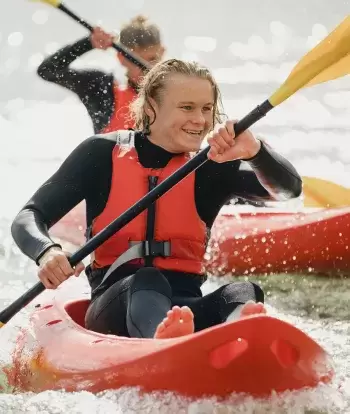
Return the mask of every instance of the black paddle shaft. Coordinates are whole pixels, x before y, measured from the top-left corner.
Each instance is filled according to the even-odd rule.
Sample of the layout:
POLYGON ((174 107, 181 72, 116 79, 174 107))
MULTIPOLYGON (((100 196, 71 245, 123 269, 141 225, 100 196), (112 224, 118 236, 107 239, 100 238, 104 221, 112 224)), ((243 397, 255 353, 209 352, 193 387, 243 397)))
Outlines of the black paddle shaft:
MULTIPOLYGON (((150 70, 150 65, 142 58, 138 57, 134 54, 127 48, 121 44, 113 42, 113 48, 119 52, 131 62, 137 66, 144 71, 150 70)), ((86 28, 91 32, 93 31, 93 27, 83 19, 79 17, 73 12, 64 5, 60 4, 57 8, 59 9, 86 28)))
MULTIPOLYGON (((114 234, 121 229, 163 195, 187 176, 208 161, 207 155, 210 148, 209 146, 201 151, 184 165, 158 185, 101 231, 93 237, 82 247, 73 254, 69 259, 70 264, 74 267, 114 234)), ((8 322, 11 318, 36 297, 46 289, 40 281, 0 313, 0 321, 4 324, 8 322)), ((246 130, 269 112, 273 107, 267 99, 261 105, 257 107, 235 125, 235 133, 238 135, 246 130)))

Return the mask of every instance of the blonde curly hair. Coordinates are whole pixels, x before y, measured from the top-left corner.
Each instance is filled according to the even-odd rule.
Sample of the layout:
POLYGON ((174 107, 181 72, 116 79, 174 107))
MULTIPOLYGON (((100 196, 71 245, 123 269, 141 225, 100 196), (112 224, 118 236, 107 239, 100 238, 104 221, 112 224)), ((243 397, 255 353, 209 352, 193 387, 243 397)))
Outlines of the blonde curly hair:
POLYGON ((147 18, 142 15, 138 15, 132 19, 129 23, 125 24, 122 28, 119 35, 119 40, 122 44, 130 49, 134 49, 138 47, 144 49, 153 46, 161 44, 161 38, 160 31, 157 25, 149 22, 147 18))
POLYGON ((217 122, 221 122, 222 111, 222 104, 220 91, 218 85, 210 71, 196 62, 188 62, 177 59, 169 59, 155 65, 145 76, 141 82, 139 89, 138 97, 130 104, 130 115, 135 124, 135 128, 149 134, 149 127, 155 120, 156 116, 155 111, 150 101, 150 98, 154 99, 157 103, 161 103, 161 93, 165 88, 168 77, 174 74, 180 74, 191 77, 195 77, 207 80, 211 83, 214 95, 213 122, 212 129, 217 122), (150 108, 154 115, 152 123, 146 112, 146 107, 150 108))

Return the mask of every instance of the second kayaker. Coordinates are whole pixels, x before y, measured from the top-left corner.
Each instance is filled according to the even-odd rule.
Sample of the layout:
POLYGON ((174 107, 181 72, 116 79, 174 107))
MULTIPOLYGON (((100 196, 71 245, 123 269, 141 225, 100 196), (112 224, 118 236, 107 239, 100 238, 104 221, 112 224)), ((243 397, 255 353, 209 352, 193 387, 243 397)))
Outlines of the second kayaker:
MULTIPOLYGON (((104 133, 133 127, 133 122, 129 114, 129 105, 136 96, 139 82, 143 74, 142 70, 118 52, 116 56, 121 64, 126 70, 126 84, 121 83, 116 80, 113 74, 97 70, 77 70, 70 66, 76 59, 95 48, 105 50, 111 47, 114 37, 99 27, 95 27, 90 37, 78 41, 72 45, 66 46, 44 60, 38 68, 37 72, 41 78, 66 88, 75 93, 85 106, 92 121, 95 133, 104 133)), ((121 29, 119 36, 119 42, 151 65, 153 65, 162 59, 165 49, 162 44, 160 31, 157 25, 150 23, 145 17, 138 15, 121 29)))

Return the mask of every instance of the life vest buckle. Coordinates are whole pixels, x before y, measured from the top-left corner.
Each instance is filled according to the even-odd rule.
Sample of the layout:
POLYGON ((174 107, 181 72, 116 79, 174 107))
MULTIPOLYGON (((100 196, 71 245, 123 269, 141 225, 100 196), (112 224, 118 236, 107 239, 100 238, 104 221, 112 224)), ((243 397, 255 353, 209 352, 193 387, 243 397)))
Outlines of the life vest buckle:
POLYGON ((144 241, 143 243, 144 253, 145 257, 169 257, 171 253, 171 246, 169 241, 160 241, 153 240, 149 241, 144 241))
POLYGON ((159 241, 153 240, 149 241, 148 240, 144 241, 131 241, 129 242, 129 246, 131 247, 135 245, 140 244, 142 245, 142 257, 167 257, 171 256, 171 242, 169 241, 159 241))

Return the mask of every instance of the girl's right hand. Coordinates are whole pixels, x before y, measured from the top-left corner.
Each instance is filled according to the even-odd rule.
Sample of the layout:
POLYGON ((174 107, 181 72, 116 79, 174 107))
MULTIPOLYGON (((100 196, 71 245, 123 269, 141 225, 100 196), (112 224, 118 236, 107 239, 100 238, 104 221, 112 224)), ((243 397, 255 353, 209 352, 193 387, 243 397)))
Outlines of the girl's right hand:
POLYGON ((92 43, 93 48, 101 49, 105 50, 112 46, 113 42, 113 36, 107 33, 102 29, 99 27, 95 27, 90 37, 91 45, 92 43))
POLYGON ((41 281, 44 285, 46 289, 55 289, 63 282, 73 275, 77 276, 83 271, 85 267, 83 263, 81 262, 73 269, 68 260, 67 255, 58 247, 54 246, 47 251, 39 260, 39 269, 38 276, 41 281))

